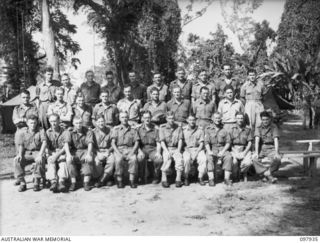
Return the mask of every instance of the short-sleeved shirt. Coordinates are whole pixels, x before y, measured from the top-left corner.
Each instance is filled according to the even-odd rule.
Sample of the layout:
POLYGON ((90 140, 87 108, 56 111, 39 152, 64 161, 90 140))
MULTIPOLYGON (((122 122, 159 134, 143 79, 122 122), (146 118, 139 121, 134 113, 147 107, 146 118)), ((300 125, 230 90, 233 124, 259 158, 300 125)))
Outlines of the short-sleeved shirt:
POLYGON ((66 122, 71 122, 73 111, 72 113, 72 109, 71 105, 66 102, 60 103, 56 101, 56 102, 49 104, 47 112, 47 114, 48 118, 51 114, 55 114, 54 113, 59 115, 61 121, 66 122))
POLYGON ((100 86, 98 83, 94 82, 93 81, 91 85, 90 86, 88 82, 85 82, 81 84, 80 89, 84 96, 85 103, 88 104, 95 104, 99 103, 100 90, 101 90, 100 86))
POLYGON ((215 102, 211 101, 210 100, 206 101, 200 98, 201 99, 196 100, 196 101, 193 105, 193 112, 197 119, 212 120, 212 117, 215 111, 216 111, 216 107, 215 102))
POLYGON ((228 79, 224 76, 223 76, 219 78, 216 83, 216 91, 221 101, 224 97, 224 90, 227 85, 232 86, 234 90, 234 94, 236 98, 239 98, 240 88, 240 82, 236 79, 233 77, 232 77, 229 79, 228 79))
POLYGON ((166 119, 167 105, 164 101, 160 101, 156 104, 151 101, 150 101, 146 103, 143 108, 144 111, 150 111, 152 116, 152 121, 159 121, 159 123, 161 123, 165 122, 166 119))
POLYGON ((114 104, 118 104, 117 103, 120 99, 122 94, 121 87, 120 87, 116 85, 108 85, 110 84, 107 85, 102 87, 103 90, 107 90, 109 93, 109 102, 114 104))
POLYGON ((143 105, 145 103, 147 98, 146 87, 138 82, 133 82, 135 83, 131 83, 131 88, 132 86, 131 93, 134 99, 139 99, 143 105))
POLYGON ((53 102, 55 99, 55 92, 56 88, 61 86, 61 84, 59 81, 53 80, 51 82, 47 84, 48 83, 44 82, 40 84, 36 87, 36 94, 41 102, 53 102))
POLYGON ((21 132, 20 132, 16 141, 18 146, 22 145, 25 151, 39 151, 41 148, 43 142, 47 142, 47 137, 45 132, 44 129, 40 128, 38 128, 34 131, 36 132, 32 132, 31 132, 27 127, 23 128, 21 132))
POLYGON ((73 114, 76 118, 76 116, 81 117, 83 121, 83 125, 88 128, 91 127, 92 127, 92 110, 91 106, 85 105, 81 108, 79 106, 75 106, 73 109, 73 114))
POLYGON ((249 143, 247 142, 252 142, 253 138, 253 134, 252 133, 251 128, 244 126, 245 127, 236 126, 232 128, 230 132, 231 141, 232 145, 238 145, 245 146, 249 143))
POLYGON ((141 143, 142 147, 147 147, 145 146, 151 147, 155 147, 157 146, 157 142, 159 142, 159 129, 155 127, 155 126, 151 124, 150 128, 148 130, 145 125, 142 124, 141 126, 137 128, 138 133, 141 140, 141 143))
POLYGON ((187 80, 183 81, 185 82, 180 82, 179 80, 175 80, 170 83, 169 90, 172 98, 173 87, 177 86, 181 88, 181 94, 183 99, 187 99, 189 100, 191 99, 192 87, 192 82, 187 80))
POLYGON ((70 86, 66 87, 64 85, 63 89, 64 87, 64 101, 68 103, 69 105, 73 106, 75 102, 76 98, 76 95, 79 89, 80 88, 78 88, 74 86, 70 86))
POLYGON ((159 99, 160 101, 164 101, 166 102, 168 98, 169 94, 169 89, 167 85, 163 84, 159 87, 155 84, 151 84, 153 85, 148 86, 147 91, 147 98, 149 102, 151 99, 150 92, 153 87, 156 87, 159 91, 159 99))
POLYGON ((139 121, 140 117, 141 101, 137 99, 129 100, 125 98, 118 101, 120 102, 117 103, 117 107, 120 113, 121 112, 127 112, 129 117, 129 120, 132 121, 139 121))
POLYGON ((269 126, 265 127, 262 125, 256 128, 254 137, 260 137, 260 144, 271 145, 275 144, 274 143, 274 138, 279 138, 279 131, 276 125, 274 124, 270 124, 269 126))
POLYGON ((36 106, 32 104, 26 105, 21 104, 21 105, 16 106, 13 111, 12 119, 14 124, 18 127, 25 127, 26 125, 26 118, 30 115, 34 115, 39 116, 37 107, 36 106))
POLYGON ((126 127, 123 125, 121 124, 113 128, 111 138, 115 140, 115 142, 118 147, 122 146, 133 147, 136 141, 140 141, 140 138, 138 133, 137 130, 133 128, 129 125, 126 127))
POLYGON ((235 99, 232 101, 231 101, 227 99, 224 99, 220 101, 218 107, 218 111, 222 116, 222 122, 225 123, 232 123, 236 122, 236 113, 239 112, 244 112, 244 107, 241 101, 237 99, 235 99))
POLYGON ((200 144, 204 142, 204 131, 198 127, 197 126, 194 128, 193 129, 188 126, 187 126, 183 128, 183 133, 186 147, 189 148, 198 148, 200 144))
POLYGON ((178 124, 174 124, 172 128, 168 123, 161 125, 159 131, 159 138, 160 142, 165 142, 168 147, 177 147, 180 140, 184 140, 182 129, 178 124))
POLYGON ((57 149, 63 149, 65 143, 70 143, 70 135, 68 130, 63 130, 63 129, 59 127, 59 131, 57 132, 55 132, 51 127, 46 131, 47 139, 48 137, 48 141, 47 145, 50 151, 54 151, 57 149))
POLYGON ((188 117, 191 110, 191 101, 186 99, 185 99, 180 102, 179 102, 174 98, 167 103, 167 107, 168 111, 170 111, 174 112, 174 117, 175 121, 186 123, 186 121, 188 117))
POLYGON ((231 143, 231 140, 230 135, 224 128, 215 126, 216 125, 211 125, 205 128, 205 144, 209 144, 210 145, 214 148, 215 147, 224 147, 227 143, 231 143))
POLYGON ((107 127, 105 127, 102 129, 101 129, 97 127, 92 130, 92 131, 94 135, 94 144, 97 150, 98 149, 109 149, 111 146, 111 129, 107 127))
POLYGON ((252 82, 246 81, 242 86, 240 92, 240 97, 246 100, 246 101, 251 100, 259 100, 261 101, 263 97, 266 93, 267 91, 265 85, 260 81, 259 81, 254 84, 252 82))
POLYGON ((96 105, 95 106, 93 110, 92 119, 96 120, 99 116, 103 115, 105 120, 105 124, 108 126, 113 126, 118 125, 119 121, 119 112, 115 104, 109 103, 111 104, 105 105, 102 103, 100 103, 96 105))
POLYGON ((77 129, 72 129, 70 132, 71 139, 70 140, 70 150, 74 152, 74 151, 79 149, 80 150, 87 149, 89 144, 91 143, 94 144, 93 132, 87 128, 85 127, 81 127, 83 128, 79 131, 75 130, 77 129))
POLYGON ((193 85, 192 90, 192 95, 191 95, 194 100, 198 100, 196 99, 200 98, 200 91, 202 87, 207 87, 209 90, 209 98, 211 101, 214 96, 215 98, 216 90, 215 85, 212 83, 203 83, 199 81, 193 85))

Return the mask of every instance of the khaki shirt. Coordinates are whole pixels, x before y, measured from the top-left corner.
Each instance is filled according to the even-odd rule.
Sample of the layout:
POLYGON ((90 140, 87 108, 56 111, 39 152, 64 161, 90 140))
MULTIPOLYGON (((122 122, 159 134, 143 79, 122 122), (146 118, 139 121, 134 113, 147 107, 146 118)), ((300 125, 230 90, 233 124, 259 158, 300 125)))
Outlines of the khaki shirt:
POLYGON ((95 104, 99 102, 100 91, 101 89, 99 84, 95 82, 92 83, 92 85, 89 85, 88 82, 85 82, 81 84, 80 89, 84 96, 85 103, 88 104, 95 104))
POLYGON ((175 121, 186 123, 186 121, 188 117, 191 110, 191 101, 186 99, 182 100, 180 103, 174 98, 167 103, 168 112, 169 111, 173 111, 174 113, 174 117, 175 121))
POLYGON ((257 81, 257 83, 255 84, 250 83, 252 82, 246 81, 241 88, 240 93, 240 97, 246 100, 246 101, 251 100, 257 100, 261 101, 264 95, 266 94, 267 90, 265 86, 261 81, 257 81))
POLYGON ((78 91, 80 89, 73 86, 65 87, 64 85, 63 89, 64 87, 64 101, 66 101, 69 105, 73 106, 75 104, 76 96, 76 95, 78 91))
POLYGON ((111 133, 111 138, 114 139, 117 146, 117 147, 122 146, 133 147, 136 141, 140 141, 140 138, 138 133, 137 130, 133 128, 129 125, 126 127, 121 124, 115 127, 114 127, 111 133))
POLYGON ((161 124, 159 131, 159 138, 160 142, 165 142, 168 147, 177 147, 180 140, 184 140, 183 134, 181 126, 180 126, 176 124, 172 127, 168 124, 167 123, 162 125, 161 124))
POLYGON ((189 100, 191 99, 192 87, 192 82, 187 80, 186 79, 183 83, 178 80, 175 80, 170 83, 169 89, 171 96, 172 97, 173 97, 172 93, 175 86, 177 86, 181 88, 181 94, 183 99, 187 99, 189 100))
POLYGON ((227 99, 224 99, 220 101, 218 107, 218 112, 221 113, 222 117, 222 122, 225 123, 232 123, 236 122, 236 113, 239 112, 243 113, 244 111, 244 107, 241 101, 235 98, 233 102, 227 99))
POLYGON ((52 81, 52 82, 47 85, 45 82, 43 82, 36 87, 36 96, 40 98, 38 99, 42 102, 53 102, 55 99, 55 92, 56 88, 61 86, 61 84, 59 81, 53 80, 52 81))
POLYGON ((164 84, 159 88, 154 84, 153 84, 149 86, 148 85, 147 92, 147 98, 149 102, 151 100, 150 93, 151 89, 154 87, 158 88, 159 92, 159 100, 162 101, 166 102, 168 98, 169 94, 169 90, 168 86, 164 84))
POLYGON ((138 134, 141 140, 141 143, 142 147, 146 147, 147 146, 152 147, 156 147, 157 146, 157 142, 159 142, 159 129, 153 125, 150 126, 149 130, 147 130, 146 126, 142 124, 141 126, 137 128, 138 134))
POLYGON ((151 101, 150 101, 146 103, 143 108, 144 111, 150 111, 152 115, 152 121, 155 121, 160 123, 164 123, 166 120, 167 104, 163 101, 159 101, 158 104, 155 104, 151 101))
POLYGON ((210 145, 214 148, 215 147, 224 147, 227 143, 231 143, 231 140, 230 135, 224 128, 215 126, 216 125, 209 125, 205 130, 205 144, 209 144, 210 145))
POLYGON ((198 100, 196 99, 200 98, 200 91, 202 87, 207 87, 209 90, 209 98, 211 101, 214 96, 215 98, 216 90, 215 85, 212 83, 203 83, 199 81, 193 85, 192 89, 192 93, 191 95, 194 100, 198 100))
POLYGON ((22 104, 21 105, 15 106, 13 111, 12 120, 15 125, 20 128, 21 127, 25 127, 27 118, 30 115, 34 115, 38 116, 38 110, 36 106, 32 104, 30 104, 26 106, 22 104))
POLYGON ((60 121, 67 122, 71 122, 73 112, 72 109, 71 105, 66 102, 62 103, 60 103, 56 101, 56 102, 49 104, 47 112, 47 114, 48 118, 51 114, 58 114, 60 118, 60 121))
POLYGON ((134 82, 136 83, 131 83, 131 88, 132 86, 131 92, 134 99, 137 99, 141 101, 141 104, 144 104, 146 102, 147 98, 147 96, 146 87, 138 82, 134 82))
POLYGON ((64 130, 61 128, 59 128, 59 132, 55 132, 51 127, 46 131, 46 134, 48 139, 48 143, 47 145, 50 151, 54 151, 57 149, 63 149, 65 143, 70 143, 70 135, 68 130, 64 130))
POLYGON ((234 90, 234 94, 236 98, 239 98, 240 88, 240 82, 236 79, 233 77, 230 78, 232 79, 228 79, 224 76, 221 76, 216 83, 216 91, 220 100, 224 98, 224 90, 227 85, 232 86, 234 90))
POLYGON ((187 148, 198 148, 203 141, 204 143, 204 131, 198 127, 197 126, 193 129, 192 129, 188 126, 187 126, 183 128, 183 132, 185 143, 187 148))
POLYGON ((34 132, 28 131, 30 130, 27 127, 23 128, 22 128, 21 132, 18 133, 17 141, 17 145, 20 146, 22 145, 25 151, 39 151, 41 148, 43 142, 47 142, 47 137, 44 129, 40 128, 39 128, 34 132))
POLYGON ((70 134, 71 138, 69 139, 70 143, 70 150, 74 152, 76 150, 81 149, 79 150, 87 149, 89 144, 91 143, 94 144, 93 133, 92 131, 85 127, 82 127, 81 131, 78 131, 74 129, 71 130, 69 134, 70 134))
POLYGON ((212 120, 213 114, 215 113, 216 109, 216 107, 215 102, 209 101, 211 100, 205 101, 201 98, 197 100, 196 101, 193 105, 193 112, 197 119, 212 120))
POLYGON ((139 121, 140 119, 140 113, 141 105, 141 101, 136 99, 131 100, 131 101, 125 98, 118 101, 120 102, 117 103, 117 107, 120 113, 121 112, 127 112, 129 117, 129 120, 132 121, 139 121))
POLYGON ((99 116, 103 115, 105 120, 105 124, 109 126, 113 126, 118 125, 119 121, 119 112, 116 106, 117 105, 111 104, 105 105, 102 103, 96 104, 93 110, 92 119, 96 120, 99 116))
POLYGON ((109 149, 111 146, 111 129, 107 127, 105 127, 102 129, 96 127, 96 128, 91 131, 93 131, 94 139, 94 144, 97 150, 98 149, 109 149))
POLYGON ((231 141, 232 145, 240 145, 245 146, 249 143, 247 142, 252 142, 253 138, 253 135, 251 129, 248 127, 242 127, 236 126, 234 127, 233 127, 230 133, 231 141))
POLYGON ((274 138, 279 138, 279 131, 276 125, 274 124, 270 124, 269 126, 265 127, 262 125, 256 128, 254 136, 256 137, 260 137, 260 144, 271 145, 275 144, 274 143, 274 138))
POLYGON ((102 89, 107 90, 109 93, 109 102, 114 104, 118 104, 117 103, 120 99, 122 94, 121 87, 120 87, 116 85, 105 85, 107 86, 103 86, 102 89))
POLYGON ((85 104, 83 108, 78 107, 80 106, 75 106, 73 109, 73 115, 76 116, 81 117, 83 121, 83 126, 88 127, 86 128, 92 127, 92 110, 91 106, 86 105, 85 104))

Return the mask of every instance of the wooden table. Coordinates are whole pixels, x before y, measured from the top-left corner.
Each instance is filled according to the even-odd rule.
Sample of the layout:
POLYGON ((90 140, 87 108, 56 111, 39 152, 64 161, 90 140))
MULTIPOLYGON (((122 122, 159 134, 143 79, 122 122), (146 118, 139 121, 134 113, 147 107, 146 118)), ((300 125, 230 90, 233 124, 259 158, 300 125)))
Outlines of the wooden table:
POLYGON ((308 149, 307 151, 303 153, 303 161, 304 173, 312 177, 313 177, 316 175, 317 163, 317 158, 320 157, 317 152, 313 153, 312 154, 313 148, 313 144, 316 143, 320 143, 320 139, 314 139, 312 140, 298 140, 295 142, 300 143, 307 143, 309 144, 308 149))

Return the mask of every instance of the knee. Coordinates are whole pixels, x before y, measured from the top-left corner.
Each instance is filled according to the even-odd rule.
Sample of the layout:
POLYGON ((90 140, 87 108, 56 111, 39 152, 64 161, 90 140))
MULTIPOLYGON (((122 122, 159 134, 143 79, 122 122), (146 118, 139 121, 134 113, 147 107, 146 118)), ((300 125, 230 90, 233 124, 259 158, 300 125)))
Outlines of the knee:
POLYGON ((189 152, 185 151, 183 154, 183 160, 186 162, 191 162, 191 154, 189 152))
POLYGON ((146 157, 145 153, 143 151, 139 150, 137 156, 137 161, 140 163, 145 161, 146 157))

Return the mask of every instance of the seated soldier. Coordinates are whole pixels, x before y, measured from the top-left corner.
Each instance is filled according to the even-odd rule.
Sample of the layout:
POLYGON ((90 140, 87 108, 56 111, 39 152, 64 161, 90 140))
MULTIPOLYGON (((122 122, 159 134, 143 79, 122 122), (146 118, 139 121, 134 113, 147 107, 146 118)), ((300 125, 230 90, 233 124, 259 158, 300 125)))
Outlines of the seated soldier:
POLYGON ((71 179, 71 185, 69 191, 76 191, 76 178, 78 174, 77 169, 78 166, 81 166, 81 173, 84 177, 84 190, 87 191, 91 190, 90 184, 90 180, 92 175, 93 169, 93 143, 94 143, 92 131, 86 127, 82 123, 82 118, 77 116, 73 118, 73 128, 70 132, 70 143, 65 145, 67 164, 71 179))
POLYGON ((59 126, 60 122, 59 115, 54 113, 49 116, 49 122, 51 126, 46 132, 47 136, 48 159, 47 160, 48 164, 47 175, 47 179, 51 181, 50 191, 54 192, 66 192, 66 188, 65 183, 69 176, 69 174, 66 162, 65 149, 65 144, 69 142, 70 136, 68 131, 65 131, 59 126))
POLYGON ((184 169, 182 154, 183 138, 183 134, 181 126, 180 126, 174 122, 174 113, 171 111, 166 114, 167 123, 160 126, 159 133, 159 137, 162 149, 163 149, 163 164, 161 168, 162 174, 162 185, 164 188, 168 188, 169 184, 167 180, 167 174, 169 173, 172 162, 174 161, 175 165, 176 175, 176 187, 181 187, 183 184, 181 180, 182 173, 184 169))
POLYGON ((71 105, 64 101, 64 93, 65 91, 63 87, 59 87, 55 89, 56 102, 50 103, 48 107, 47 114, 48 118, 49 118, 51 114, 58 114, 60 118, 60 126, 65 129, 71 126, 72 113, 72 109, 71 105))
POLYGON ((80 117, 82 120, 82 125, 87 128, 91 128, 93 127, 92 120, 92 107, 88 105, 85 104, 85 102, 83 94, 80 92, 78 92, 76 96, 76 101, 74 106, 72 110, 73 112, 73 117, 80 117))
POLYGON ((255 151, 253 157, 253 164, 255 168, 256 173, 263 176, 263 181, 269 181, 272 183, 276 183, 278 179, 272 176, 273 172, 277 171, 280 166, 281 162, 281 157, 279 153, 279 132, 277 126, 271 122, 271 115, 265 111, 260 113, 261 120, 261 124, 255 131, 255 151))
POLYGON ((152 115, 151 122, 157 125, 159 125, 165 123, 166 121, 165 117, 167 109, 167 106, 165 102, 159 100, 159 92, 158 88, 154 87, 150 89, 150 100, 144 105, 143 110, 145 111, 149 111, 151 114, 152 115))
POLYGON ((111 128, 106 126, 105 125, 105 120, 103 114, 99 115, 95 122, 96 126, 93 130, 94 138, 94 142, 96 153, 95 160, 95 164, 94 177, 99 178, 97 183, 94 185, 99 188, 103 186, 107 181, 107 186, 112 186, 113 184, 111 179, 113 175, 115 166, 114 157, 112 152, 111 141, 111 128))
POLYGON ((151 123, 151 111, 144 111, 142 118, 143 124, 137 129, 139 136, 141 140, 141 149, 139 149, 138 156, 139 171, 139 175, 145 175, 140 171, 144 171, 147 165, 152 163, 153 167, 152 176, 153 174, 153 184, 158 184, 160 181, 160 171, 162 163, 161 146, 159 140, 159 129, 155 125, 151 123))
POLYGON ((191 165, 195 162, 198 162, 199 180, 200 185, 205 185, 204 180, 203 182, 203 177, 206 172, 206 156, 204 150, 204 131, 197 126, 196 125, 196 119, 194 115, 189 115, 188 120, 188 126, 184 127, 183 132, 185 144, 184 152, 183 152, 185 180, 184 185, 189 186, 188 174, 189 175, 191 165))
POLYGON ((250 127, 246 127, 245 122, 245 114, 240 112, 236 113, 236 125, 232 129, 230 133, 232 146, 231 149, 231 154, 233 158, 233 175, 236 177, 233 179, 239 180, 239 167, 241 173, 243 173, 245 183, 247 180, 247 172, 252 164, 252 158, 251 149, 253 137, 252 131, 251 131, 250 127))
POLYGON ((93 110, 92 119, 93 123, 95 127, 97 126, 95 122, 96 121, 98 117, 103 116, 105 121, 105 125, 108 127, 113 127, 119 124, 119 112, 115 104, 110 103, 109 98, 110 97, 109 92, 107 89, 102 88, 100 95, 101 103, 96 104, 93 110))
POLYGON ((45 151, 47 142, 47 138, 44 130, 38 127, 38 117, 32 114, 27 117, 27 127, 23 128, 19 133, 17 138, 18 154, 14 159, 15 171, 15 175, 17 179, 20 183, 19 192, 23 192, 27 189, 26 182, 24 178, 26 165, 34 163, 33 174, 34 185, 33 188, 34 191, 40 191, 40 179, 45 177, 45 151))
POLYGON ((130 184, 130 188, 137 188, 137 185, 135 181, 135 175, 136 177, 138 167, 137 162, 137 152, 139 145, 140 138, 136 130, 129 125, 128 120, 128 113, 124 112, 120 112, 120 120, 121 124, 113 128, 112 133, 112 139, 111 143, 114 150, 115 164, 115 173, 117 177, 118 188, 124 188, 123 178, 125 163, 128 163, 128 168, 130 184))
POLYGON ((209 186, 215 186, 216 168, 218 160, 222 162, 223 166, 222 168, 224 171, 224 178, 226 186, 230 186, 231 184, 230 176, 232 171, 232 157, 228 150, 230 146, 231 141, 229 133, 223 128, 223 124, 221 122, 221 113, 215 113, 213 117, 213 125, 208 126, 205 130, 205 144, 207 152, 207 157, 208 163, 207 167, 209 180, 209 186))

